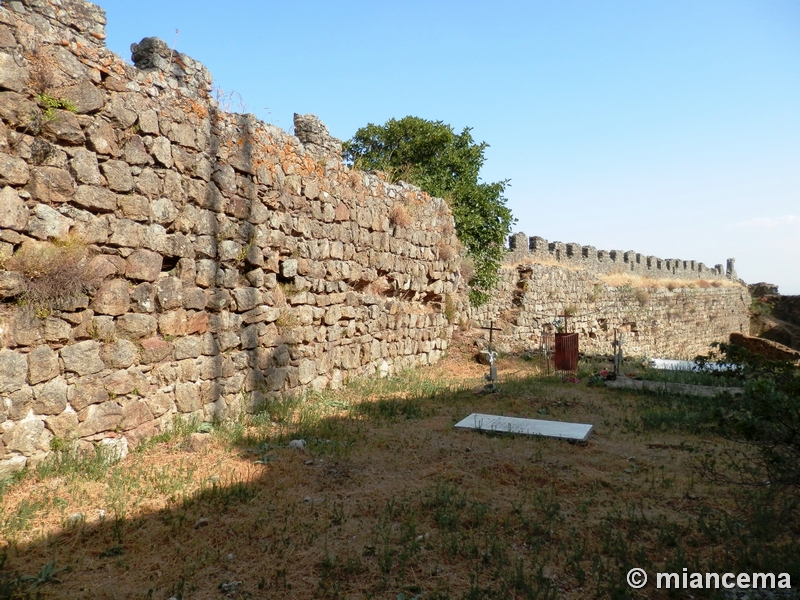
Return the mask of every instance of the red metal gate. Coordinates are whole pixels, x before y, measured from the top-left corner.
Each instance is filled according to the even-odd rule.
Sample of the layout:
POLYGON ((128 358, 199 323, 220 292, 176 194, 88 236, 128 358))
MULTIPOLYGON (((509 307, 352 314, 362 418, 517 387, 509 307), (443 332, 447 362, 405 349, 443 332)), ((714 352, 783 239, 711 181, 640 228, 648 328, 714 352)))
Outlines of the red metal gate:
POLYGON ((557 371, 569 371, 573 372, 577 370, 579 350, 578 347, 578 333, 556 333, 555 337, 554 358, 555 367, 557 371))

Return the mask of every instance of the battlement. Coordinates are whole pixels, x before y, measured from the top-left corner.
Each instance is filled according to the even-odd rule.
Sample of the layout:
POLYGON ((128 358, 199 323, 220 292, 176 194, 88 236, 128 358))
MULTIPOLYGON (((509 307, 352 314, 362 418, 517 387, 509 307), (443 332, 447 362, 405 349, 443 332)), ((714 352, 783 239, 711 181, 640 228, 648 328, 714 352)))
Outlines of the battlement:
POLYGON ((736 280, 735 259, 730 257, 725 268, 721 263, 709 268, 702 262, 674 258, 664 259, 631 251, 611 250, 599 250, 595 247, 573 243, 551 242, 539 236, 528 237, 525 233, 520 232, 509 237, 509 251, 504 260, 504 264, 512 264, 528 260, 552 261, 598 273, 628 273, 657 278, 714 279, 727 279, 736 280))

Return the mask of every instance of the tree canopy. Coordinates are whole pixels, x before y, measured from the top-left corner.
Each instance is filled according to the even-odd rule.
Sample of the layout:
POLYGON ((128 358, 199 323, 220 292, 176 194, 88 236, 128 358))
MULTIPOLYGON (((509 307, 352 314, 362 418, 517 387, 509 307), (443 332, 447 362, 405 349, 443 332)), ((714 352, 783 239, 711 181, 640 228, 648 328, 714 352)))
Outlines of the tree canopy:
POLYGON ((475 271, 470 280, 470 300, 475 306, 485 302, 495 283, 506 240, 514 220, 503 195, 509 180, 492 183, 479 183, 479 172, 485 161, 484 152, 488 144, 474 142, 468 127, 457 135, 451 126, 442 122, 408 116, 399 120, 391 119, 383 125, 370 124, 358 130, 351 140, 344 143, 344 158, 357 168, 364 170, 379 170, 385 172, 391 181, 403 180, 416 185, 433 196, 447 200, 453 214, 457 234, 474 263, 475 271))

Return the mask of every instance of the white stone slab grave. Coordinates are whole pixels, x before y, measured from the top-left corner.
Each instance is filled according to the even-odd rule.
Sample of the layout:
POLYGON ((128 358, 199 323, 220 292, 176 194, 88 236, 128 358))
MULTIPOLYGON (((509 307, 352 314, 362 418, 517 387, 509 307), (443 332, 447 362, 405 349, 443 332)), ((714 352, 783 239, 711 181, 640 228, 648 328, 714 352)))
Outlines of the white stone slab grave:
POLYGON ((502 416, 477 413, 473 413, 456 424, 454 428, 503 433, 512 433, 530 435, 537 435, 582 441, 586 440, 593 427, 591 424, 574 423, 502 416))

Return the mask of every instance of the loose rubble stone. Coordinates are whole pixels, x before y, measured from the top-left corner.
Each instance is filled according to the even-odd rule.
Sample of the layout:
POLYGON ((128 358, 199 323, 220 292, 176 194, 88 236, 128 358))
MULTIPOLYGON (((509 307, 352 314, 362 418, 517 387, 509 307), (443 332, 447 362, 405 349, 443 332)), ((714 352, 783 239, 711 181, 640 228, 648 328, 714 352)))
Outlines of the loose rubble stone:
MULTIPOLYGON (((192 433, 187 440, 187 446, 189 451, 197 453, 203 452, 205 450, 210 446, 213 441, 213 436, 207 433, 192 433)), ((195 529, 200 528, 208 525, 208 519, 199 519, 195 525, 195 529)))
POLYGON ((106 438, 100 441, 100 447, 106 454, 107 460, 111 463, 115 463, 121 461, 128 455, 129 451, 128 443, 126 437, 122 436, 123 437, 111 438, 106 438))

